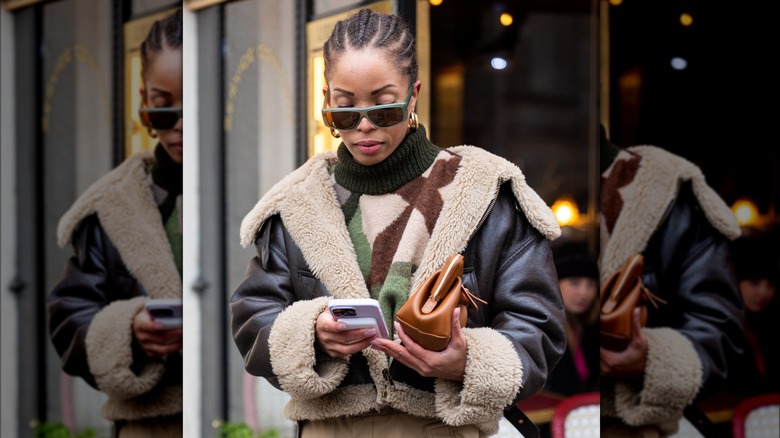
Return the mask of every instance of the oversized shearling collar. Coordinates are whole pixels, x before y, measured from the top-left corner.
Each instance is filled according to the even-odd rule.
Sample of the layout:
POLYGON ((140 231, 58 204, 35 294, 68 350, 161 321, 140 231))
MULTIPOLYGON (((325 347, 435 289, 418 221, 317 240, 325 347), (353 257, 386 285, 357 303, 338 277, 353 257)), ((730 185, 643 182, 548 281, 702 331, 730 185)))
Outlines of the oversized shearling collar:
POLYGON ((182 285, 154 197, 151 187, 153 181, 147 171, 153 162, 153 155, 149 152, 142 152, 131 157, 93 183, 60 219, 57 230, 58 243, 62 248, 71 241, 74 232, 81 221, 91 214, 97 214, 102 228, 120 254, 125 265, 133 277, 137 279, 152 298, 178 298, 182 296, 182 285))
POLYGON ((637 155, 641 158, 633 179, 618 189, 620 196, 625 200, 610 234, 604 226, 603 219, 601 226, 602 250, 600 264, 602 281, 604 281, 622 265, 632 253, 643 251, 655 230, 659 227, 676 196, 682 182, 691 181, 694 193, 706 217, 713 226, 729 239, 734 239, 740 235, 740 229, 730 209, 718 194, 708 185, 700 168, 683 158, 658 147, 647 145, 628 147, 627 152, 620 152, 609 168, 602 174, 603 179, 608 179, 611 172, 620 160, 628 160, 637 155))
MULTIPOLYGON (((311 270, 337 298, 364 298, 369 297, 331 180, 329 170, 337 160, 335 152, 325 152, 312 158, 272 187, 243 219, 240 230, 241 245, 245 247, 251 245, 264 221, 274 214, 279 214, 286 228, 304 255, 311 270)), ((500 184, 509 180, 520 208, 533 226, 549 239, 556 239, 560 234, 560 229, 550 209, 532 188, 528 186, 520 169, 511 162, 474 146, 456 146, 448 150, 463 157, 454 182, 453 195, 445 205, 412 282, 412 291, 424 279, 441 266, 450 254, 463 250, 496 196, 500 184)))

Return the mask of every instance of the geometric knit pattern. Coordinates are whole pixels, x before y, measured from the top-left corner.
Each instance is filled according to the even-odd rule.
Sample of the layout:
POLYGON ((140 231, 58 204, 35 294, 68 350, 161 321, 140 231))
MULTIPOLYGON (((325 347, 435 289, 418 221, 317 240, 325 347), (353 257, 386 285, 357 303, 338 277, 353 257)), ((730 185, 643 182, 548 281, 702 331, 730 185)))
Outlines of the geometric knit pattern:
POLYGON ((622 149, 615 159, 610 169, 601 176, 600 196, 601 213, 607 233, 611 234, 624 204, 621 189, 627 186, 633 181, 640 166, 641 158, 639 155, 622 149))
POLYGON ((410 293, 411 279, 419 264, 445 201, 449 198, 461 157, 443 149, 438 154, 432 165, 420 175, 392 192, 376 195, 353 193, 332 180, 345 217, 348 231, 357 255, 358 263, 372 298, 379 300, 388 328, 392 331, 394 315, 407 299, 410 293))

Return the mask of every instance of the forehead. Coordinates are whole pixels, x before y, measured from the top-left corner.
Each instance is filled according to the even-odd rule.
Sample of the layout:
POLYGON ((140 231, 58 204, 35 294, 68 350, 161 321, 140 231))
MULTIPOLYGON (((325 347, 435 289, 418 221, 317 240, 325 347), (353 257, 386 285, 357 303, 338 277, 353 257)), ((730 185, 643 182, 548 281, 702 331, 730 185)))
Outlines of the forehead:
POLYGON ((352 90, 363 88, 374 89, 378 86, 393 84, 403 88, 408 85, 408 81, 399 68, 398 63, 389 58, 386 53, 378 50, 370 49, 352 50, 348 49, 336 59, 331 71, 330 86, 344 88, 352 90))
POLYGON ((178 87, 180 90, 182 81, 182 51, 178 49, 163 48, 163 50, 153 55, 149 61, 149 65, 146 66, 146 70, 145 79, 148 85, 154 84, 159 85, 165 85, 166 89, 178 87))

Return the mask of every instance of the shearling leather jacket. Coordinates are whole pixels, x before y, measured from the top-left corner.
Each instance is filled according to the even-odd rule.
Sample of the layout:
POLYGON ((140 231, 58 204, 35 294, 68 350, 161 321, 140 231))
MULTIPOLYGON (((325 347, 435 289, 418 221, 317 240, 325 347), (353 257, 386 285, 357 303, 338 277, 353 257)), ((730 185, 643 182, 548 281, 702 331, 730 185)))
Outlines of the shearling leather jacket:
POLYGON ((653 293, 667 302, 656 309, 650 306, 647 326, 641 331, 647 342, 647 357, 643 378, 634 380, 602 379, 601 415, 611 422, 614 418, 624 425, 652 430, 666 437, 676 432, 685 408, 713 391, 728 375, 728 363, 740 353, 743 343, 741 327, 743 312, 729 253, 729 241, 739 236, 740 230, 730 209, 708 184, 700 169, 691 162, 654 146, 645 145, 630 147, 620 151, 608 169, 602 174, 601 193, 601 281, 608 279, 632 253, 641 252, 645 258, 643 281, 653 293))
POLYGON ((108 396, 101 413, 107 420, 132 420, 178 414, 182 409, 182 361, 179 355, 169 355, 166 360, 149 359, 132 338, 132 324, 134 316, 143 309, 147 298, 181 298, 181 282, 153 193, 152 180, 147 171, 154 161, 150 153, 142 152, 130 158, 102 177, 86 190, 63 216, 58 225, 58 242, 61 247, 71 244, 75 253, 67 262, 63 275, 48 297, 48 311, 50 338, 62 361, 62 368, 66 373, 83 378, 86 382, 108 396))
POLYGON ((244 281, 235 290, 230 303, 234 339, 251 374, 263 377, 293 398, 284 411, 290 420, 318 419, 356 414, 387 406, 420 416, 436 417, 453 426, 475 424, 485 436, 495 433, 505 406, 539 391, 566 348, 563 306, 548 239, 558 231, 546 205, 518 178, 500 174, 520 171, 474 147, 451 148, 465 158, 455 182, 473 187, 472 191, 454 189, 460 196, 474 196, 473 207, 486 213, 455 225, 456 230, 446 242, 437 242, 434 235, 429 245, 441 244, 444 251, 435 258, 422 261, 411 289, 440 265, 450 252, 463 243, 465 287, 489 304, 469 309, 467 329, 468 360, 464 383, 424 377, 397 362, 388 363, 388 356, 369 348, 346 359, 329 358, 314 347, 314 322, 331 297, 339 298, 369 296, 363 278, 349 266, 350 242, 332 231, 346 225, 338 205, 329 203, 328 159, 312 160, 269 192, 242 224, 242 242, 255 245, 256 256, 250 261, 244 281), (335 241, 334 251, 317 252, 335 241), (309 211, 317 211, 316 217, 307 217, 309 211), (321 206, 320 210, 308 210, 311 205, 321 206), (317 233, 331 233, 328 238, 317 233))

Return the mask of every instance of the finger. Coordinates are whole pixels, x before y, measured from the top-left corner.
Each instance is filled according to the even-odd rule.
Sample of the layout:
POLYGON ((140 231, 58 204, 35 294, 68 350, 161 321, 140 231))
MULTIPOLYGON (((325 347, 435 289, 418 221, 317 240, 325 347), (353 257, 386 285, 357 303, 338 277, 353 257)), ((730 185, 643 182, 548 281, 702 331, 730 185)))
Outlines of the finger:
POLYGON ((174 353, 182 349, 182 343, 174 343, 172 344, 150 344, 144 348, 144 349, 148 356, 153 357, 164 357, 172 353, 174 353))
POLYGON ((344 338, 343 344, 350 345, 366 340, 370 340, 378 335, 377 329, 356 329, 343 332, 344 338))
POLYGON ((411 339, 405 332, 400 324, 396 321, 394 324, 394 328, 399 338, 403 343, 406 348, 415 348, 415 347, 425 350, 411 339))
POLYGON ((642 329, 641 328, 641 309, 640 307, 636 307, 633 311, 633 321, 634 327, 638 330, 642 329))
POLYGON ((450 343, 449 341, 448 347, 454 343, 460 342, 463 336, 462 333, 462 329, 460 323, 460 319, 461 309, 458 305, 453 312, 450 343))

